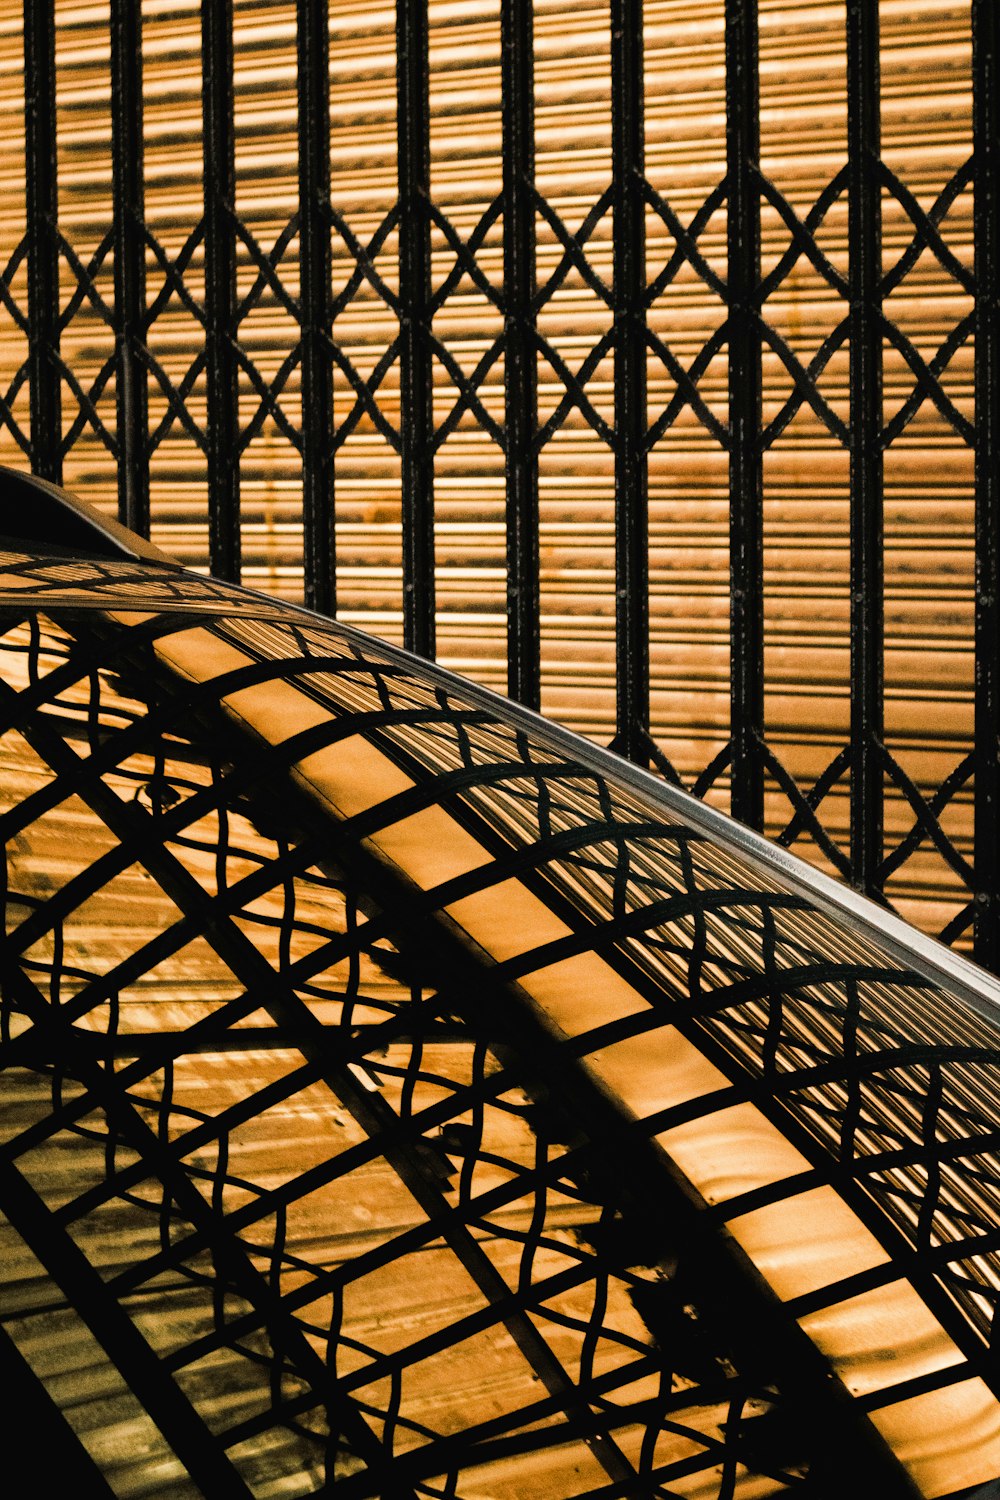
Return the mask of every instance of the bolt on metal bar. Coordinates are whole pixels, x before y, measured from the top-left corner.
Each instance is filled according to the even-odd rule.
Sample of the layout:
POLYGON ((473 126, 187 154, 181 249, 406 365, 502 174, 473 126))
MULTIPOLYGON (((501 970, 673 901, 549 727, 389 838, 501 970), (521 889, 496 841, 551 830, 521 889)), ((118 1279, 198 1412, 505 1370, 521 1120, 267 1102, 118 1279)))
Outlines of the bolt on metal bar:
POLYGON ((434 544, 433 377, 430 348, 431 248, 427 205, 430 193, 428 0, 397 0, 396 14, 399 229, 402 539, 404 645, 428 659, 435 655, 435 548, 434 544))
POLYGON ((850 835, 852 884, 870 896, 879 896, 883 840, 883 650, 884 616, 882 393, 879 8, 868 0, 846 0, 850 337, 851 757, 850 835))
POLYGON ((297 0, 298 175, 301 348, 301 426, 304 595, 307 606, 332 617, 336 608, 336 559, 333 442, 333 384, 329 348, 331 340, 330 145, 329 12, 327 0, 297 0))
POLYGON ((727 0, 725 20, 726 96, 729 401, 731 716, 732 774, 731 810, 734 817, 759 830, 763 823, 763 767, 760 753, 764 737, 762 401, 761 339, 759 297, 761 250, 759 175, 759 82, 757 5, 754 0, 727 0))
POLYGON ((147 450, 148 408, 147 372, 142 353, 145 332, 146 292, 145 271, 142 24, 140 6, 133 0, 110 0, 110 34, 116 350, 117 369, 118 510, 120 522, 147 539, 150 533, 149 463, 147 450))
POLYGON ((644 138, 643 0, 611 0, 611 81, 614 226, 613 262, 615 421, 616 653, 617 719, 614 749, 635 762, 648 764, 649 709, 648 466, 646 448, 647 413, 645 215, 642 187, 644 138))
POLYGON ((532 0, 501 0, 501 51, 504 231, 505 389, 508 665, 508 696, 536 709, 540 700, 540 638, 538 465, 535 444, 537 425, 537 371, 533 304, 536 288, 534 179, 534 80, 532 0))
POLYGON ((202 0, 202 84, 204 159, 206 380, 207 388, 207 458, 209 495, 209 547, 212 574, 230 581, 239 581, 241 556, 238 430, 239 425, 236 303, 235 182, 232 0, 202 0))
POLYGON ((1000 12, 994 0, 972 0, 973 47, 974 219, 976 305, 975 309, 976 553, 975 781, 974 786, 976 912, 974 941, 976 961, 994 972, 1000 972, 1000 670, 1000 12))
POLYGON ((29 340, 28 351, 30 407, 30 451, 32 472, 54 483, 62 482, 62 442, 59 307, 55 29, 54 0, 24 0, 24 77, 29 340))

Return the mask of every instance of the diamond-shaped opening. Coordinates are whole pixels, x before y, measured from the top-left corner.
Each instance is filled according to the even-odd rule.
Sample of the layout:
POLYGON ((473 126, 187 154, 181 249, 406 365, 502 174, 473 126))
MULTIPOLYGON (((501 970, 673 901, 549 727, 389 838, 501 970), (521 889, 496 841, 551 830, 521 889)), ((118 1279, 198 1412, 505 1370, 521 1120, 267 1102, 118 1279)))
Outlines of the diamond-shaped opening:
MULTIPOLYGON (((401 493, 400 460, 391 440, 381 431, 370 413, 366 411, 342 370, 334 369, 335 437, 339 444, 336 458, 338 478, 334 493, 336 507, 338 616, 396 641, 401 640, 402 620, 401 493)), ((394 427, 398 420, 398 360, 373 398, 378 410, 394 427)), ((370 379, 378 350, 345 350, 357 364, 357 374, 370 379)))
MULTIPOLYGON (((803 796, 822 782, 849 734, 849 457, 807 407, 800 410, 779 442, 764 455, 764 503, 765 735, 769 746, 803 796)), ((845 771, 823 798, 816 815, 836 846, 845 848, 848 824, 845 771)), ((767 831, 774 837, 785 831, 797 811, 777 773, 766 778, 767 831)), ((795 841, 812 855, 817 852, 812 831, 805 825, 795 841)))
MULTIPOLYGON (((583 731, 609 738, 606 726, 614 722, 615 628, 614 466, 608 444, 573 407, 539 453, 541 651, 543 667, 542 712, 583 731)), ((586 385, 586 394, 608 422, 614 419, 610 351, 586 385)), ((539 420, 544 423, 566 390, 547 361, 539 360, 539 420)))
MULTIPOLYGON (((490 353, 504 329, 503 315, 493 301, 465 275, 434 314, 432 326, 435 339, 441 343, 467 380, 474 379, 482 362, 490 353)), ((492 387, 502 366, 502 356, 482 378, 485 386, 492 387)), ((452 382, 454 377, 448 373, 446 378, 452 382)))
POLYGON ((650 558, 650 626, 651 730, 657 745, 688 785, 716 757, 729 735, 728 559, 729 487, 727 456, 701 425, 696 432, 670 428, 650 451, 648 474, 650 558))

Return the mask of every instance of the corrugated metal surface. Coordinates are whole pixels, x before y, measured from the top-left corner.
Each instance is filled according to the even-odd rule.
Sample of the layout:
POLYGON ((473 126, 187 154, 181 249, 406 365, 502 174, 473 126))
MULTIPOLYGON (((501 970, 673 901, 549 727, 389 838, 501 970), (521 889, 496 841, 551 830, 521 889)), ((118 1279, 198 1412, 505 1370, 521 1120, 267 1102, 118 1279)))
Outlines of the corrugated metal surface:
MULTIPOLYGON (((920 791, 931 796, 972 741, 972 455, 928 399, 886 452, 887 742, 920 791)), ((769 452, 765 466, 767 719, 770 741, 799 783, 810 786, 847 738, 848 458, 806 401, 769 452)), ((652 451, 650 468, 652 713, 655 736, 682 774, 694 777, 728 737, 727 455, 686 404, 652 451)), ((611 737, 614 699, 613 459, 578 407, 571 404, 540 458, 544 711, 604 741, 611 737)), ((497 687, 505 680, 503 455, 469 411, 437 455, 438 647, 443 660, 497 687)), ((969 5, 881 0, 883 156, 926 211, 971 150, 969 5)), ((802 218, 845 161, 844 13, 842 4, 760 4, 763 170, 802 218)), ((725 174, 721 1, 646 0, 647 178, 687 226, 725 174)), ((576 231, 610 180, 608 22, 606 4, 536 3, 537 182, 554 210, 576 231)), ((497 0, 435 0, 431 5, 432 186, 436 204, 466 239, 500 188, 499 15, 497 0)), ((394 7, 330 4, 334 204, 362 245, 371 244, 396 199, 394 7)), ((294 6, 242 0, 236 6, 237 208, 262 250, 270 254, 296 207, 294 6)), ((194 0, 148 0, 144 6, 148 225, 172 261, 201 218, 200 31, 194 0)), ((60 227, 85 265, 111 226, 107 8, 58 2, 60 227)), ((400 460, 363 409, 336 459, 341 614, 393 639, 401 635, 400 460)), ((243 456, 245 579, 289 597, 301 591, 300 461, 286 434, 268 417, 243 456)), ((200 565, 206 560, 206 481, 202 454, 154 392, 150 421, 167 424, 153 461, 154 536, 171 554, 200 565)), ((647 214, 649 279, 675 266, 650 311, 650 326, 688 368, 726 313, 657 214, 647 214)), ((888 315, 928 359, 971 305, 932 248, 925 246, 885 306, 888 315)), ((803 255, 766 302, 766 317, 805 364, 845 314, 845 304, 803 255)), ((0 7, 0 95, 6 126, 0 259, 22 234, 20 6, 0 7)), ((574 371, 610 324, 608 308, 573 268, 540 313, 539 329, 574 371)), ((959 882, 927 839, 889 883, 902 911, 934 932, 959 908, 959 882)), ((335 324, 336 339, 358 373, 368 380, 398 329, 376 286, 362 276, 335 324)), ((498 312, 465 275, 436 317, 435 332, 468 374, 500 331, 498 312)), ((267 289, 241 326, 242 346, 265 380, 273 379, 298 334, 282 299, 267 289)), ((176 289, 153 324, 149 347, 178 387, 201 344, 201 329, 176 289)), ((114 347, 99 307, 81 297, 63 334, 66 364, 86 390, 114 347)), ((115 506, 115 478, 100 439, 85 420, 66 464, 66 481, 102 505, 115 506)), ((964 189, 946 211, 940 229, 951 255, 971 264, 971 190, 964 189)), ((914 224, 895 196, 884 194, 884 264, 888 270, 914 240, 914 224)), ((817 245, 839 271, 846 267, 846 201, 842 194, 816 232, 817 245)), ((942 371, 942 387, 963 413, 971 413, 971 342, 942 371)), ((898 350, 886 346, 886 419, 902 408, 915 382, 898 350)), ((841 347, 819 378, 819 393, 841 417, 847 410, 847 354, 841 347)), ((778 354, 765 349, 765 418, 774 417, 793 388, 778 354)), ((726 416, 725 349, 700 375, 699 394, 722 421, 726 416)), ((591 230, 584 250, 595 273, 611 279, 611 210, 591 230)), ((943 829, 963 854, 972 844, 968 788, 943 812, 943 829)), ((718 274, 726 272, 723 208, 702 227, 697 250, 718 274)), ((774 208, 764 204, 764 271, 787 251, 791 236, 774 208)), ((649 353, 650 421, 668 408, 675 388, 661 360, 649 353)), ((610 359, 590 371, 585 394, 605 419, 614 413, 610 359)), ((847 800, 843 781, 824 799, 819 814, 835 840, 846 842, 847 800)), ((0 365, 8 381, 24 356, 23 339, 1 308, 0 365)), ((555 367, 539 361, 539 412, 544 422, 567 394, 555 367)), ((538 268, 543 282, 562 258, 554 230, 538 217, 538 268)), ((476 260, 494 286, 501 281, 502 230, 492 227, 476 260)), ((488 413, 502 417, 502 355, 484 376, 478 395, 488 413)), ((343 236, 333 234, 334 293, 349 285, 357 263, 343 236)), ((887 840, 895 843, 914 821, 903 794, 889 790, 887 840)), ((398 366, 389 367, 374 399, 391 424, 399 420, 398 366)), ((459 395, 444 366, 435 363, 436 420, 445 420, 459 395)), ((277 274, 292 296, 298 291, 295 238, 276 257, 277 274)), ((378 275, 396 285, 396 239, 390 232, 373 257, 378 275)), ((346 375, 336 372, 336 421, 345 422, 356 402, 346 375)), ((784 827, 790 810, 778 787, 768 784, 768 826, 784 827)), ((451 272, 456 257, 434 231, 434 285, 451 272)), ((302 420, 295 372, 279 397, 289 423, 302 420)), ((201 298, 201 248, 183 271, 186 289, 201 298)), ((165 291, 164 270, 147 256, 150 301, 165 291)), ((259 270, 241 247, 240 291, 252 289, 259 270)), ((95 402, 103 421, 113 422, 113 375, 95 402)), ((251 423, 259 400, 244 378, 240 419, 251 423)), ((205 416, 201 378, 187 396, 193 418, 205 416)), ((96 284, 111 305, 110 254, 96 284)), ((27 423, 25 386, 12 404, 17 421, 27 423)), ((16 445, 0 430, 0 454, 13 459, 16 445)), ((75 402, 66 387, 64 426, 75 420, 75 402)), ((24 264, 11 285, 24 306, 24 264)), ((63 263, 67 308, 76 282, 63 263)))

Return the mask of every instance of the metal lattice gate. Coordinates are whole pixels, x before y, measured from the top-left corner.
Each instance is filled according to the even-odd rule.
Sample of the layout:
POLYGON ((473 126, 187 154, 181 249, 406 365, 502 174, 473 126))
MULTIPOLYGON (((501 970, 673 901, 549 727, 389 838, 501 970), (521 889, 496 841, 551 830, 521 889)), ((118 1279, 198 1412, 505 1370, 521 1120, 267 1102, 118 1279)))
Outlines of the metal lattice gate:
MULTIPOLYGON (((24 226, 0 282, 12 356, 1 414, 5 452, 19 446, 36 472, 56 481, 87 442, 116 466, 120 517, 143 534, 157 518, 156 473, 172 434, 182 434, 208 475, 208 560, 216 575, 234 580, 241 572, 241 488, 264 430, 276 432, 299 468, 305 599, 321 612, 338 610, 338 496, 351 479, 350 444, 362 425, 376 432, 398 466, 399 610, 405 644, 434 655, 444 455, 467 427, 502 464, 502 604, 508 692, 551 711, 544 693, 544 487, 571 429, 613 470, 614 541, 608 607, 614 654, 614 746, 730 806, 736 816, 790 843, 801 837, 830 868, 957 942, 971 937, 983 964, 1000 967, 1000 678, 998 206, 998 12, 993 0, 936 8, 961 30, 951 66, 966 93, 968 150, 932 186, 910 187, 899 150, 884 151, 879 124, 894 105, 879 80, 887 27, 902 25, 892 3, 864 0, 840 6, 844 157, 809 201, 761 163, 761 28, 770 28, 767 114, 782 106, 775 16, 810 6, 668 6, 611 0, 601 8, 607 77, 608 175, 572 217, 559 210, 535 160, 555 115, 536 121, 539 66, 572 98, 573 77, 553 74, 560 25, 569 39, 576 13, 562 4, 504 0, 488 10, 498 87, 499 172, 470 220, 457 210, 473 189, 442 193, 433 177, 432 121, 458 106, 439 97, 449 63, 432 56, 448 5, 399 0, 393 17, 352 22, 362 117, 367 31, 394 44, 396 197, 365 237, 341 209, 331 114, 331 26, 345 6, 297 0, 284 55, 294 101, 295 205, 265 249, 258 210, 239 196, 237 38, 254 7, 210 0, 197 23, 198 99, 147 85, 171 54, 154 11, 120 0, 92 25, 107 36, 108 165, 105 227, 77 249, 85 142, 60 104, 60 52, 78 19, 54 0, 23 0, 24 226), (692 463, 721 462, 728 510, 727 721, 681 764, 651 707, 650 618, 649 466, 687 424, 694 430, 692 463), (886 463, 905 449, 920 469, 919 424, 930 416, 933 440, 968 491, 967 567, 957 611, 965 623, 961 722, 927 734, 917 721, 904 754, 886 727, 886 463), (796 641, 768 621, 768 466, 804 422, 846 475, 830 506, 842 505, 844 704, 807 754, 809 724, 782 740, 766 704, 796 641), (701 204, 679 211, 684 179, 650 167, 650 35, 663 32, 679 69, 686 54, 670 33, 691 11, 717 39, 722 170, 701 204), (152 178, 144 150, 143 109, 198 115, 205 188, 189 226, 172 238, 147 211, 152 178), (583 287, 600 317, 571 358, 548 325, 569 285, 583 287), (361 297, 392 324, 380 354, 363 366, 337 332, 361 297), (950 289, 915 334, 893 300, 928 266, 950 289), (811 340, 781 312, 790 276, 805 271, 823 307, 811 340), (714 326, 694 351, 685 347, 682 290, 690 283, 719 307, 714 326), (459 357, 444 325, 463 295, 486 330, 470 358, 459 357), (257 356, 248 330, 265 303, 285 319, 285 343, 269 364, 257 356), (188 321, 186 367, 169 365, 159 332, 172 307, 188 321), (899 881, 923 856, 936 861, 931 904, 899 881), (89 317, 90 362, 69 350, 79 318, 89 317)), ((929 53, 926 35, 893 73, 918 97, 929 53)), ((916 134, 903 143, 917 162, 939 148, 916 134)), ((6 15, 9 47, 21 47, 21 10, 6 15)), ((66 476, 87 493, 87 466, 66 476)), ((891 593, 906 596, 905 558, 891 593)), ((905 670, 893 702, 907 700, 905 670)))

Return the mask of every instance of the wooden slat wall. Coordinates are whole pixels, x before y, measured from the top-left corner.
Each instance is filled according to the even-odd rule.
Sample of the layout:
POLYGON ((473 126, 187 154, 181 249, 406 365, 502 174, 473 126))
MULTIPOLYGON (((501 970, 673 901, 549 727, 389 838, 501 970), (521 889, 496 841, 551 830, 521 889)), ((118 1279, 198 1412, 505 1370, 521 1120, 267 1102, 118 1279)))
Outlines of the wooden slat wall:
MULTIPOLYGON (((924 793, 931 795, 969 746, 972 730, 972 452, 928 401, 886 454, 886 721, 892 752, 924 793)), ((802 786, 810 785, 848 737, 848 461, 844 450, 805 404, 766 456, 765 478, 767 726, 772 747, 802 786)), ((658 743, 691 780, 729 737, 727 455, 687 406, 650 453, 652 720, 658 743)), ((543 710, 602 740, 611 738, 614 709, 613 456, 575 407, 540 457, 543 710)), ((438 654, 448 663, 502 689, 505 675, 503 454, 470 412, 437 455, 438 654)), ((939 0, 881 0, 883 157, 926 209, 970 154, 970 5, 939 0)), ((802 218, 846 159, 844 4, 760 0, 763 169, 802 218)), ((723 0, 646 0, 647 177, 686 225, 724 176, 723 0)), ((609 32, 606 0, 535 0, 538 188, 574 231, 610 181, 609 32)), ((432 189, 436 203, 465 238, 500 189, 499 0, 431 0, 432 189)), ((330 0, 333 203, 362 244, 372 240, 396 199, 394 6, 330 0)), ((264 252, 269 252, 296 209, 295 13, 293 4, 236 0, 237 209, 264 252)), ((200 18, 195 0, 144 0, 147 222, 169 258, 176 258, 201 216, 200 18)), ((85 264, 112 224, 107 6, 58 3, 60 228, 85 264)), ((389 638, 401 638, 400 463, 388 439, 363 414, 336 457, 340 614, 389 638)), ((301 596, 300 466, 294 443, 268 418, 243 455, 244 581, 291 598, 301 596)), ((153 538, 182 561, 203 567, 207 552, 207 480, 199 447, 176 420, 152 456, 153 538)), ((24 232, 21 5, 0 2, 0 101, 8 137, 1 168, 0 263, 6 264, 24 232)), ((969 308, 969 298, 926 249, 886 308, 927 359, 969 308)), ((764 315, 806 362, 847 311, 844 301, 802 257, 767 303, 764 315)), ((685 261, 651 308, 650 325, 687 367, 726 315, 722 301, 685 261)), ((572 270, 539 315, 539 329, 575 371, 610 323, 609 308, 572 270)), ((936 932, 961 905, 960 882, 926 840, 889 887, 904 913, 936 932)), ((500 314, 466 277, 436 317, 435 332, 468 374, 501 331, 500 314)), ((336 340, 365 380, 397 336, 395 316, 365 280, 335 322, 336 340)), ((242 349, 269 382, 297 340, 292 315, 266 289, 241 326, 242 349)), ((86 390, 113 353, 113 333, 102 311, 84 298, 64 332, 63 358, 86 390)), ((203 342, 198 321, 175 295, 151 330, 150 349, 176 385, 203 342)), ((86 423, 66 457, 65 482, 111 510, 117 502, 113 458, 86 423)), ((962 192, 942 228, 953 254, 971 265, 971 191, 962 192)), ((846 196, 828 212, 817 239, 837 269, 847 268, 846 196)), ((951 359, 941 382, 965 415, 972 413, 972 344, 951 359)), ((884 196, 885 266, 896 261, 915 232, 904 208, 884 196)), ((24 336, 0 307, 0 390, 6 389, 25 356, 24 336)), ((886 419, 903 404, 914 380, 898 352, 886 349, 886 419)), ((721 421, 727 420, 725 347, 701 377, 699 391, 721 421)), ((820 377, 822 397, 847 418, 847 346, 820 377)), ((666 225, 651 211, 647 220, 649 278, 657 276, 676 248, 666 225)), ((611 281, 611 210, 593 228, 585 252, 596 274, 611 281)), ((781 361, 765 350, 765 419, 776 414, 792 387, 781 361)), ((587 398, 609 422, 614 406, 610 356, 589 376, 587 398)), ((968 789, 946 808, 942 824, 959 849, 970 851, 968 789)), ((725 208, 704 227, 698 249, 725 275, 725 208)), ((847 840, 846 782, 823 802, 819 816, 840 844, 847 840)), ((663 364, 649 356, 650 420, 655 420, 675 390, 663 364)), ((554 368, 539 363, 539 412, 544 422, 566 392, 554 368)), ((787 248, 788 230, 764 204, 764 270, 787 248)), ((480 400, 498 422, 503 416, 503 355, 481 383, 480 400)), ((493 286, 501 283, 502 229, 489 231, 477 262, 493 286)), ((538 220, 539 279, 544 282, 562 255, 552 228, 538 220)), ((400 419, 397 365, 381 381, 377 404, 394 427, 400 419)), ((914 815, 896 792, 887 805, 887 844, 898 842, 914 815)), ((445 368, 435 365, 436 419, 443 422, 459 396, 445 368)), ((354 253, 333 233, 334 294, 355 274, 354 253)), ((378 273, 395 286, 398 248, 391 233, 374 258, 378 273)), ((347 376, 335 374, 335 421, 343 424, 355 403, 347 376)), ((766 805, 770 832, 788 823, 789 803, 773 784, 766 805)), ((291 426, 302 422, 296 370, 279 397, 291 426)), ((297 241, 290 241, 278 269, 289 294, 297 295, 297 241)), ((448 275, 455 257, 434 231, 434 284, 448 275)), ((183 278, 196 302, 203 293, 200 248, 183 278)), ((110 255, 95 282, 109 309, 114 298, 110 255)), ((204 387, 196 381, 187 405, 194 422, 204 425, 204 387)), ((114 376, 96 405, 114 431, 114 376)), ((0 423, 0 459, 19 462, 17 442, 0 423)), ((244 380, 240 419, 251 423, 259 398, 244 380)), ((258 271, 241 248, 240 291, 252 288, 258 271)), ((155 429, 167 406, 152 383, 149 412, 155 429)), ((12 412, 27 431, 27 390, 22 385, 12 412)), ((148 257, 149 298, 157 296, 164 275, 148 257)), ((77 418, 77 401, 64 387, 64 430, 77 418)), ((26 306, 24 265, 11 280, 17 303, 26 306)), ((63 264, 64 303, 76 279, 63 264)))

